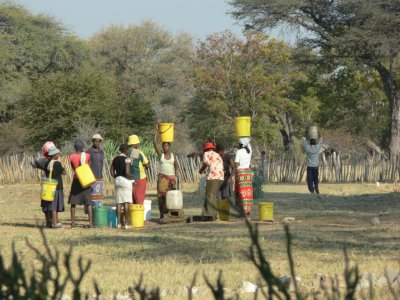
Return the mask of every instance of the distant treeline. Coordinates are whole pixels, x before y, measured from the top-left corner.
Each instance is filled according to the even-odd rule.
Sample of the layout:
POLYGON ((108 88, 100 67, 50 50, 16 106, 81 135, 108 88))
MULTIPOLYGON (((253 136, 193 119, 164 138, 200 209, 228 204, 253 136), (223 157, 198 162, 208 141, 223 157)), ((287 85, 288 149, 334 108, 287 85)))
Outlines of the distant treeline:
POLYGON ((365 151, 366 140, 383 149, 389 149, 391 109, 384 92, 379 74, 365 65, 358 65, 349 60, 341 63, 340 67, 320 58, 320 54, 301 44, 291 45, 250 29, 244 31, 244 37, 239 37, 229 31, 212 34, 205 39, 197 42, 186 32, 174 35, 152 22, 124 26, 110 25, 84 41, 66 30, 64 25, 47 16, 33 14, 22 7, 4 2, 0 7, 0 137, 0 153, 6 154, 36 150, 48 139, 60 146, 71 144, 75 138, 84 138, 96 132, 118 143, 124 142, 130 134, 138 134, 143 138, 151 138, 156 122, 175 122, 175 148, 182 153, 194 152, 205 140, 212 140, 229 147, 235 145, 234 116, 251 115, 253 142, 262 150, 277 149, 295 155, 299 153, 298 141, 308 125, 318 123, 326 142, 334 144, 336 152, 346 152, 349 145, 356 147, 355 151, 365 151))

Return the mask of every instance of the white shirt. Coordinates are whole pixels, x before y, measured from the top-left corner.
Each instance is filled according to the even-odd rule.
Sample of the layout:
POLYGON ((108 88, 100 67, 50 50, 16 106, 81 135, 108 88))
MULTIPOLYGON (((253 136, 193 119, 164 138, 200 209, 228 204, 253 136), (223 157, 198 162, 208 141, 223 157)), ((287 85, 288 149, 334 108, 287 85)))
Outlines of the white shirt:
POLYGON ((247 153, 246 149, 244 148, 242 148, 236 151, 235 156, 235 163, 239 163, 239 164, 238 168, 241 169, 250 168, 251 159, 252 151, 250 147, 249 145, 250 153, 247 153))

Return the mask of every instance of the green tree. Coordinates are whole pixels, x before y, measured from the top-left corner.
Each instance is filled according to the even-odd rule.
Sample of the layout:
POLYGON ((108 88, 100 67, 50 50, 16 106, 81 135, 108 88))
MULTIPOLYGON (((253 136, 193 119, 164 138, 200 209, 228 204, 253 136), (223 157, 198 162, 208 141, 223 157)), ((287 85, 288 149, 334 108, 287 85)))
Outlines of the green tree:
POLYGON ((88 59, 88 52, 82 41, 68 33, 62 25, 50 18, 40 15, 33 15, 22 7, 11 4, 0 4, 0 81, 1 101, 3 104, 16 103, 25 87, 29 85, 31 80, 37 79, 41 76, 54 72, 69 72, 79 67, 82 62, 88 59))
POLYGON ((70 72, 80 67, 82 63, 88 59, 88 52, 83 42, 66 31, 63 26, 51 18, 41 15, 33 15, 21 6, 7 3, 0 3, 0 146, 0 153, 19 151, 24 148, 24 136, 30 134, 30 128, 23 130, 18 122, 14 121, 15 112, 25 110, 20 105, 20 101, 26 92, 31 89, 31 83, 44 76, 59 72, 70 72))
POLYGON ((175 37, 169 32, 151 22, 144 22, 140 25, 120 26, 111 26, 93 36, 89 41, 94 56, 102 69, 112 71, 116 79, 120 102, 118 114, 122 120, 131 119, 133 110, 145 111, 140 120, 143 125, 148 125, 144 131, 148 134, 153 134, 153 125, 156 121, 171 122, 176 121, 187 101, 191 88, 189 77, 191 70, 190 62, 193 53, 191 37, 183 32, 175 37), (150 111, 155 115, 150 118, 150 111))
POLYGON ((61 145, 77 132, 77 126, 79 122, 91 122, 97 126, 102 126, 109 130, 113 121, 117 115, 114 114, 117 96, 114 79, 111 77, 90 66, 85 66, 75 72, 63 73, 61 72, 42 77, 32 83, 32 88, 28 90, 19 104, 18 119, 24 127, 29 130, 29 141, 32 146, 39 146, 46 140, 52 140, 61 145))
POLYGON ((293 1, 279 0, 230 0, 234 9, 232 13, 237 19, 248 22, 248 26, 259 30, 284 25, 288 25, 307 32, 302 39, 302 42, 317 50, 321 58, 332 63, 334 67, 344 65, 349 61, 372 68, 378 72, 384 91, 389 103, 391 119, 390 126, 390 139, 389 148, 392 158, 396 158, 399 152, 400 144, 400 93, 399 70, 400 32, 400 2, 396 0, 380 0, 372 1, 350 0, 326 0, 322 1, 306 0, 293 1))
POLYGON ((198 142, 207 139, 215 139, 226 141, 232 140, 234 136, 234 117, 244 115, 252 116, 252 135, 257 138, 259 142, 273 142, 277 140, 280 130, 286 145, 290 150, 293 144, 294 133, 291 116, 291 112, 296 104, 291 98, 296 82, 307 79, 305 75, 293 64, 291 57, 291 50, 284 42, 271 39, 262 34, 251 32, 246 33, 244 41, 230 32, 225 32, 209 36, 205 42, 198 44, 194 78, 196 93, 189 107, 190 124, 193 129, 192 135, 198 142), (200 133, 198 127, 203 128, 200 133))
POLYGON ((387 99, 384 94, 379 76, 375 70, 365 67, 363 68, 345 67, 325 78, 319 82, 318 94, 321 104, 321 110, 319 116, 320 123, 324 128, 341 129, 351 134, 373 142, 379 145, 388 144, 390 132, 390 110, 387 99))

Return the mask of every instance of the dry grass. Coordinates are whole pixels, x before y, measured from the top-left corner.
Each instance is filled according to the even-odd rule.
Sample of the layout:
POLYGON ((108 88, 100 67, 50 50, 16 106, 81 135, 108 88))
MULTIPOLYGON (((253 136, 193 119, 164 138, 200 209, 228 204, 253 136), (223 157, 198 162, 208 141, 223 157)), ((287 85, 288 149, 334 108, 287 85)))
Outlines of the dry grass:
MULTIPOLYGON (((257 282, 259 277, 255 269, 245 256, 250 242, 243 222, 229 222, 165 225, 150 223, 142 230, 134 230, 69 228, 69 211, 59 215, 66 228, 62 230, 46 230, 49 243, 65 251, 72 243, 74 251, 93 262, 89 275, 83 283, 84 290, 92 290, 94 278, 103 292, 109 295, 116 291, 125 292, 143 273, 145 284, 150 287, 157 286, 182 289, 190 283, 195 273, 205 274, 215 282, 219 271, 223 269, 223 280, 227 287, 235 289, 241 287, 243 281, 257 282)), ((321 199, 308 194, 304 185, 265 185, 265 200, 275 200, 275 219, 279 221, 284 217, 295 217, 296 221, 291 224, 291 231, 294 236, 293 251, 297 272, 304 284, 311 285, 314 273, 343 274, 343 245, 347 244, 353 260, 359 264, 362 273, 371 272, 379 276, 383 274, 386 267, 399 269, 400 231, 400 210, 399 187, 395 185, 350 184, 324 185, 320 186, 324 194, 321 199), (378 215, 382 223, 378 226, 371 226, 369 220, 378 215)), ((0 251, 7 261, 11 257, 11 242, 15 242, 19 253, 27 261, 31 261, 34 255, 25 245, 25 238, 40 246, 40 234, 36 227, 43 223, 38 197, 40 188, 38 184, 28 185, 7 185, 0 187, 0 210, 2 214, 0 221, 0 251)), ((282 223, 260 225, 260 231, 263 238, 263 246, 276 273, 280 275, 289 274, 282 223)), ((202 202, 199 198, 194 185, 186 185, 184 196, 185 215, 200 214, 202 202)), ((79 209, 80 224, 86 224, 85 215, 79 209)), ((198 276, 197 286, 205 285, 202 276, 198 276)), ((157 217, 157 205, 153 202, 153 216, 157 217)), ((149 191, 149 199, 155 199, 154 189, 149 191)), ((112 187, 108 187, 108 195, 112 194, 112 187)), ((252 218, 257 219, 257 207, 252 218)), ((106 202, 112 203, 111 196, 106 202)), ((170 298, 182 298, 176 295, 170 298)))

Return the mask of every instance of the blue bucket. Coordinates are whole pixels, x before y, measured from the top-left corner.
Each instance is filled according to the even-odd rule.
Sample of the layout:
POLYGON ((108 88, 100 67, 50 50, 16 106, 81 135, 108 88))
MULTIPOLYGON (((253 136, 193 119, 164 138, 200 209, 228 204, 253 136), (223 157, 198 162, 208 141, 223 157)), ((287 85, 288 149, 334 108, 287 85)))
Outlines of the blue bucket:
POLYGON ((108 223, 107 221, 108 227, 117 227, 118 221, 116 210, 116 208, 114 207, 112 207, 108 209, 107 218, 108 216, 108 223))

